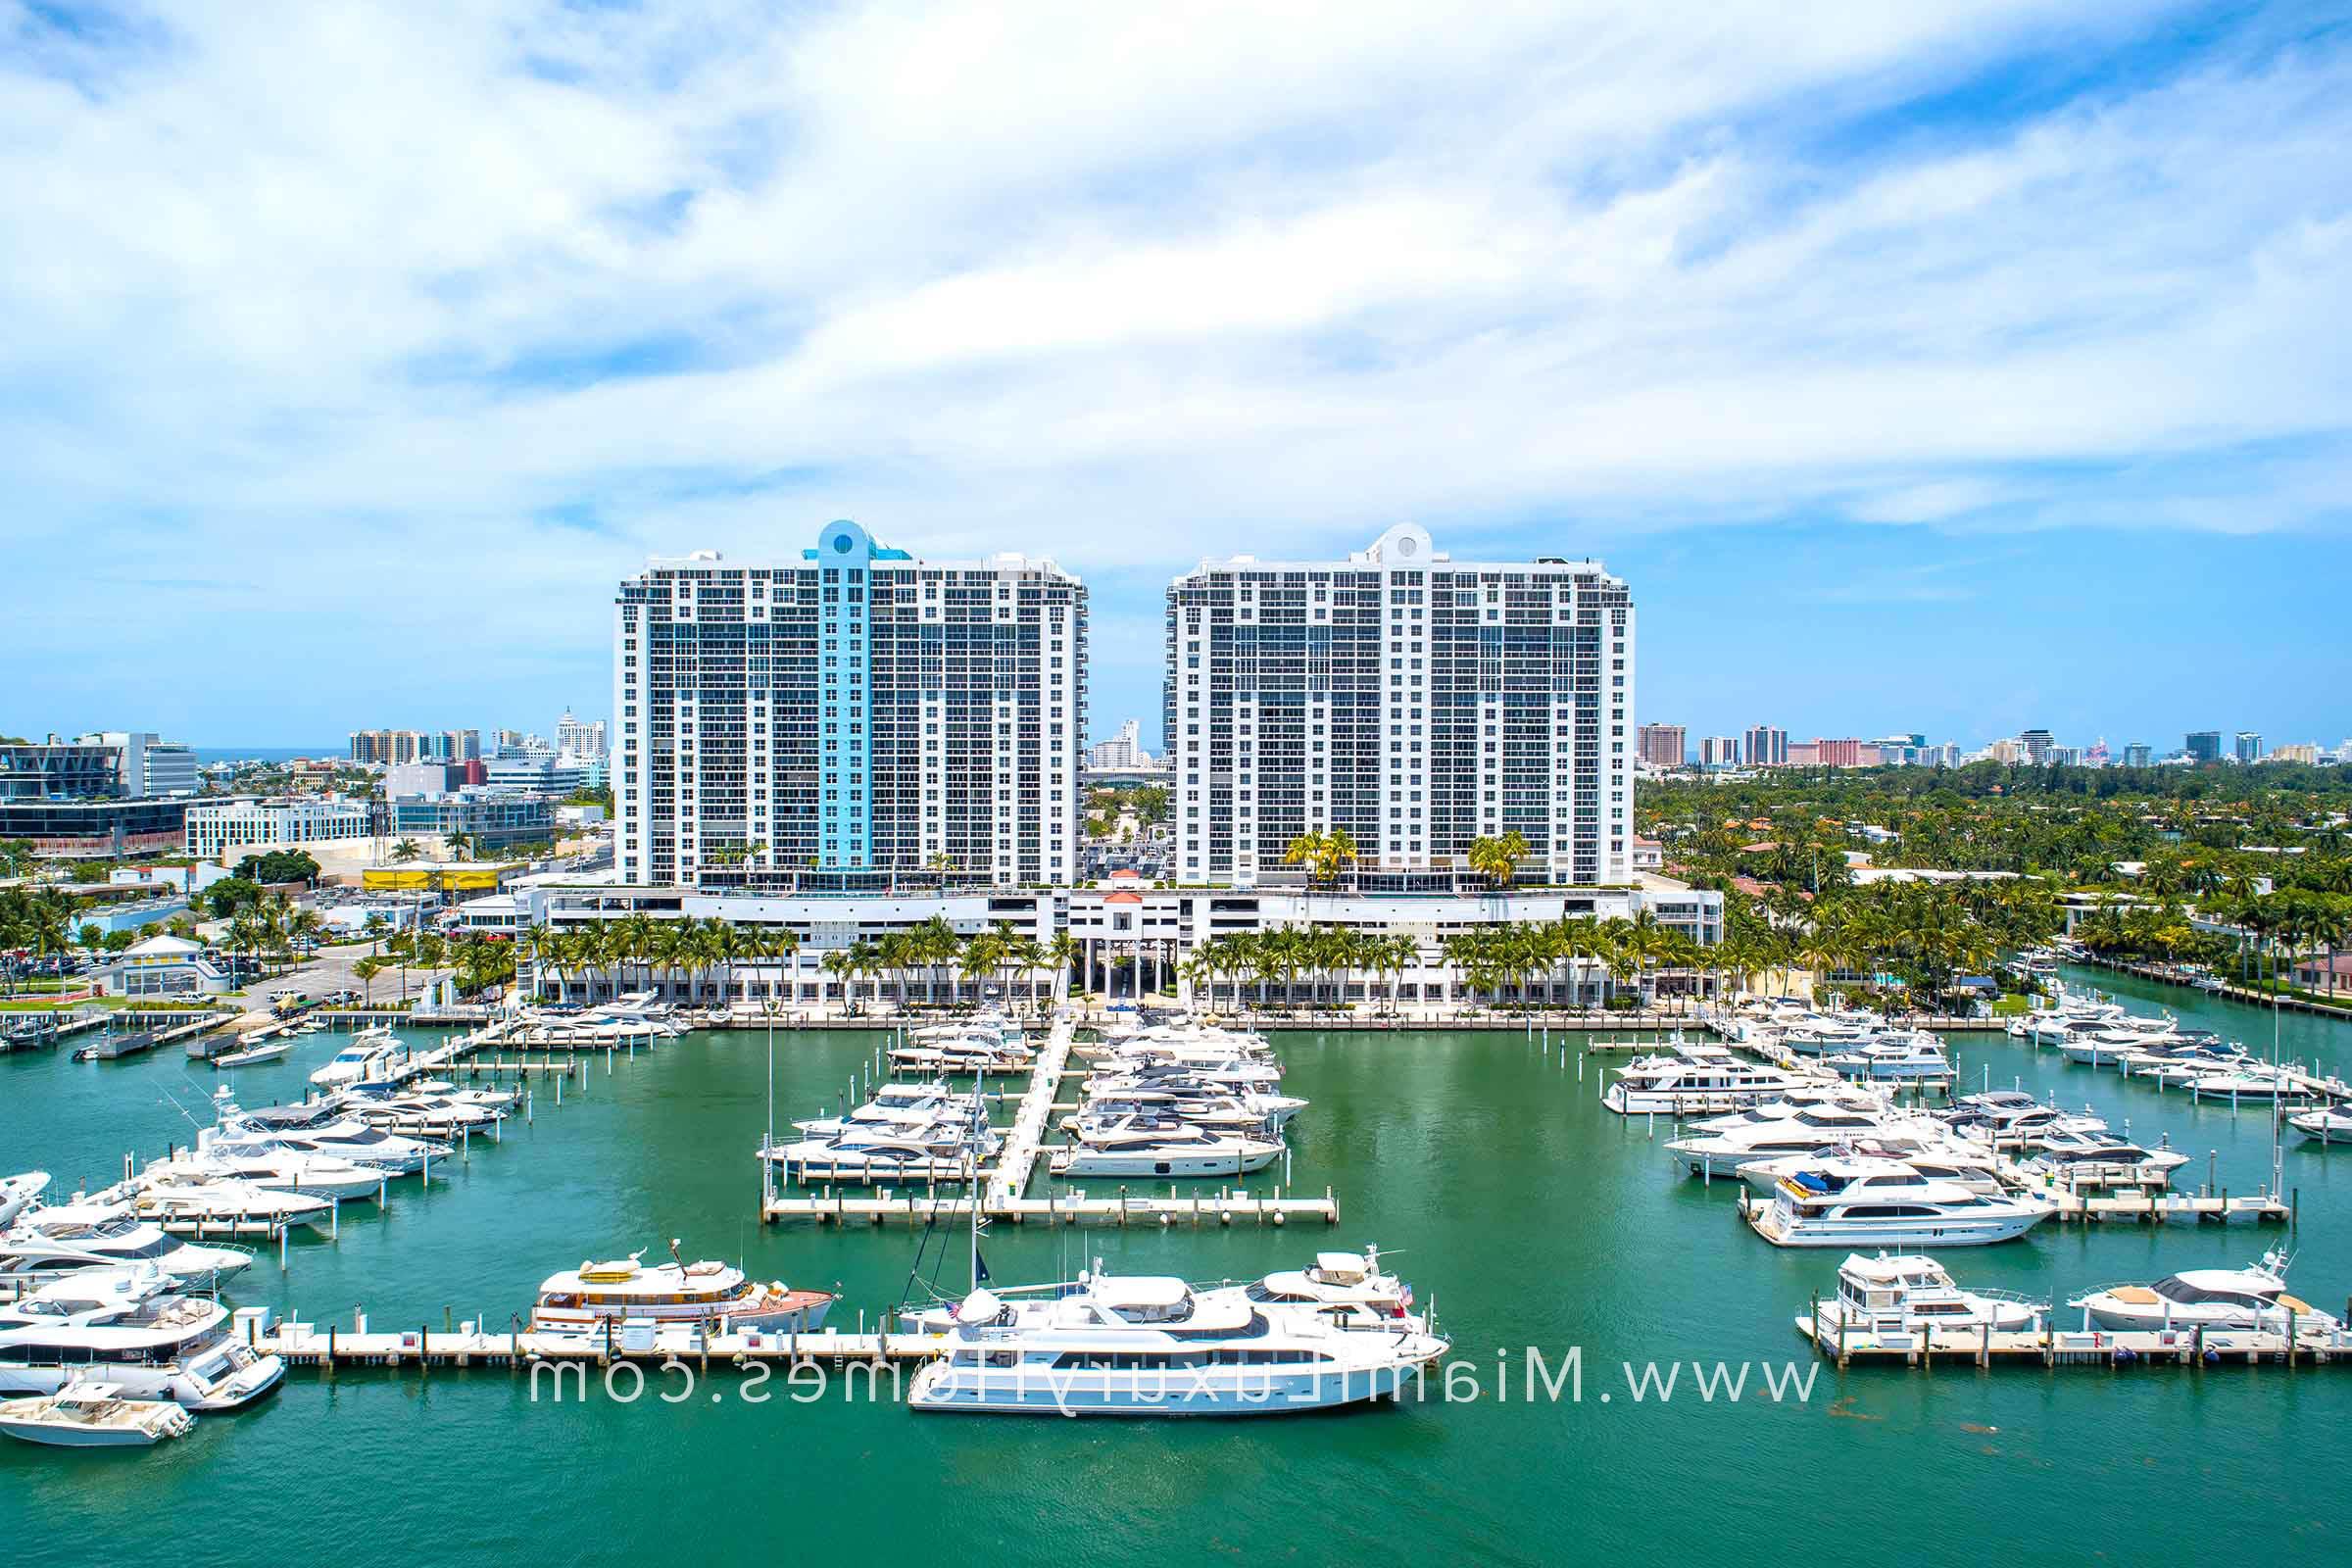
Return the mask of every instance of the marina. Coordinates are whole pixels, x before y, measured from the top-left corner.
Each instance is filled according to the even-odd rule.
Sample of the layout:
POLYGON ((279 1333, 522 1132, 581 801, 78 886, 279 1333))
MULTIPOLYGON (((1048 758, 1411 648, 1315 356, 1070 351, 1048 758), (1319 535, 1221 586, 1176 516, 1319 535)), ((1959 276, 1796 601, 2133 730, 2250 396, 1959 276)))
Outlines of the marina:
MULTIPOLYGON (((534 1365, 583 1365, 595 1396, 571 1411, 587 1455, 616 1456, 658 1431, 659 1414, 604 1399, 603 1374, 630 1362, 662 1389, 673 1357, 727 1397, 690 1420, 680 1441, 718 1476, 753 1474, 730 1455, 773 1428, 900 1445, 944 1463, 978 1448, 1042 1482, 1052 1460, 1011 1458, 981 1423, 918 1423, 900 1401, 945 1341, 887 1316, 906 1292, 907 1258, 927 1233, 947 1240, 942 1287, 963 1291, 970 1188, 858 1188, 781 1195, 804 1205, 761 1225, 752 1161, 766 1116, 764 1040, 740 1030, 693 1033, 639 1052, 531 1054, 519 1075, 513 1045, 404 1029, 424 1077, 533 1091, 536 1115, 509 1117, 495 1144, 396 1181, 387 1203, 344 1202, 338 1238, 304 1225, 257 1256, 227 1291, 253 1350, 281 1359, 289 1383, 253 1410, 205 1420, 173 1451, 264 1463, 320 1432, 321 1403, 368 1410, 389 1439, 530 1432, 534 1365), (817 1333, 777 1339, 664 1328, 653 1341, 533 1335, 529 1304, 552 1271, 645 1245, 655 1236, 683 1235, 685 1250, 842 1298, 817 1333), (895 1398, 752 1410, 734 1393, 798 1362, 902 1371, 895 1398)), ((984 1206, 981 1248, 996 1280, 1065 1278, 1100 1251, 1118 1274, 1247 1277, 1290 1266, 1328 1239, 1377 1237, 1446 1298, 1446 1320, 1502 1344, 1580 1345, 1628 1401, 1614 1362, 1625 1357, 1817 1354, 1791 1318, 1834 1288, 1838 1251, 1781 1251, 1737 1224, 1738 1180, 1699 1180, 1664 1167, 1675 1117, 1612 1114, 1599 1102, 1599 1075, 1669 1041, 1544 1034, 1335 1031, 1282 1036, 1283 1092, 1310 1102, 1290 1120, 1291 1177, 1151 1185, 1054 1180, 1044 1167, 1056 1124, 1088 1103, 1075 1054, 1058 1071, 984 1088, 1014 1154, 1035 1127, 1027 1188, 1009 1214, 984 1206), (1530 1236, 1544 1213, 1597 1217, 1530 1236), (1274 1221, 1279 1199, 1330 1206, 1274 1221)), ((2352 1281, 2340 1221, 2352 1173, 2314 1141, 2289 1144, 2284 1209, 2255 1229, 2248 1200, 2269 1186, 2269 1119, 1988 1035, 1953 1037, 1958 1088, 1985 1079, 2179 1148, 2192 1156, 2153 1207, 2139 1191, 2083 1192, 2079 1224, 2064 1194, 2027 1241, 1942 1255, 1963 1287, 2066 1301, 2108 1280, 2243 1263, 2273 1237, 2294 1248, 2296 1277, 2320 1297, 2352 1281)), ((1886 1422, 1931 1421, 1927 1391, 1960 1386, 1917 1372, 1957 1367, 2149 1369, 2107 1395, 2147 1419, 2196 1386, 2257 1423, 2285 1382, 2224 1386, 2249 1369, 2312 1372, 2301 1405, 2334 1405, 2341 1348, 2301 1330, 2294 1348, 2235 1337, 2184 1365, 2128 1340, 2079 1348, 2065 1306, 2054 1328, 2014 1338, 1938 1330, 1911 1349, 1830 1335, 1812 1405, 1612 1415, 1591 1401, 1551 1419, 1598 1423, 1628 1462, 1721 1464, 1789 1441, 1819 1444, 1822 1409, 1839 1399, 1886 1422)), ((160 1053, 74 1080, 49 1055, 0 1064, 9 1088, 43 1093, 76 1136, 28 1144, 67 1191, 117 1166, 125 1140, 159 1152, 189 1130, 154 1087, 195 1103, 215 1086, 160 1053)), ((1535 1497, 1534 1465, 1504 1457, 1528 1413, 1488 1399, 1475 1404, 1404 1403, 1368 1420, 1282 1428, 1313 1450, 1341 1452, 1430 1422, 1483 1446, 1476 1472, 1441 1460, 1418 1482, 1476 1510, 1487 1487, 1535 1497)), ((872 1030, 778 1033, 778 1114, 838 1113, 842 1084, 865 1076, 890 1035, 872 1030)), ((2039 1380, 2010 1375, 1968 1386, 1969 1419, 2005 1428, 2024 1421, 2039 1380)), ((233 1074, 241 1096, 282 1076, 290 1097, 347 1038, 303 1039, 286 1061, 233 1074)), ((1222 1468, 1216 1428, 1176 1426, 1166 1461, 1202 1484, 1222 1468)), ((1592 1494, 1602 1538, 1636 1539, 1637 1514, 1592 1494)), ((46 1485, 24 1451, 0 1459, 39 1496, 46 1485)), ((1124 1450, 1146 1437, 1106 1426, 1102 1439, 1124 1450)), ((1908 1089, 1856 1088, 1915 1103, 1908 1089)))

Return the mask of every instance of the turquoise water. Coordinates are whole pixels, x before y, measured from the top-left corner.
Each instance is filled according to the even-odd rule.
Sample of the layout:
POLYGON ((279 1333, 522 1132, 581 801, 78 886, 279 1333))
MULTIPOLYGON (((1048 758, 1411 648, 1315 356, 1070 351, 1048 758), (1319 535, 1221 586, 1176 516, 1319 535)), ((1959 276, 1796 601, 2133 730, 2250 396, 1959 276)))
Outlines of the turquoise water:
MULTIPOLYGON (((1671 1402, 1632 1399, 1620 1362, 1695 1360, 1808 1365, 1789 1317, 1834 1276, 1835 1256, 1773 1250, 1739 1224, 1733 1187, 1673 1176, 1646 1123, 1600 1109, 1597 1073, 1509 1034, 1283 1037, 1290 1086, 1315 1102, 1294 1126, 1296 1186, 1339 1193, 1339 1228, 994 1230, 985 1247, 998 1283, 1063 1277, 1095 1254, 1115 1270, 1240 1278, 1298 1262, 1317 1247, 1380 1242, 1482 1376, 1482 1398, 1237 1424, 921 1418, 891 1402, 744 1403, 723 1375, 683 1405, 531 1402, 525 1382, 501 1371, 299 1373, 268 1403, 140 1457, 0 1450, 0 1548, 15 1568, 96 1560, 377 1560, 391 1550, 437 1563, 508 1562, 526 1551, 569 1562, 1016 1553, 1104 1564, 1420 1558, 1537 1563, 1619 1552, 1915 1563, 2174 1558, 2254 1550, 2266 1561, 2341 1562, 2349 1546, 2339 1487, 2352 1369, 1819 1369, 1809 1400, 1698 1400, 1686 1364, 1671 1402), (1584 1350, 1582 1402, 1494 1398, 1494 1352, 1584 1350)), ((583 1258, 683 1238, 688 1255, 741 1256, 755 1273, 843 1290, 842 1326, 901 1298, 915 1246, 907 1230, 759 1228, 754 1150, 765 1117, 762 1036, 697 1035, 595 1074, 558 1110, 543 1091, 534 1124, 346 1222, 340 1242, 299 1242, 241 1280, 235 1298, 344 1324, 362 1303, 376 1328, 524 1312, 540 1278, 583 1258)), ((129 1144, 153 1152, 189 1131, 164 1092, 195 1106, 213 1080, 171 1059, 74 1065, 60 1054, 0 1058, 0 1166, 107 1180, 129 1144)), ((2261 1186, 2271 1157, 2264 1114, 2191 1103, 1996 1037, 1956 1040, 1969 1082, 2023 1083, 2196 1152, 2233 1192, 2261 1186)), ((1962 1281, 2065 1295, 2114 1279, 2250 1260, 2280 1232, 2238 1227, 2041 1229, 2021 1245, 1946 1254, 1962 1281)), ((2352 1152, 2287 1146, 2286 1182, 2301 1192, 2296 1287, 2330 1309, 2352 1289, 2352 1152)), ((782 1114, 826 1107, 874 1046, 870 1034, 779 1037, 782 1114)), ((2253 1042, 2269 1042, 2269 1013, 2133 982, 2082 976, 2253 1042)), ((2352 1030, 2288 1016, 2286 1052, 2352 1067, 2352 1030)), ((251 1100, 295 1093, 325 1040, 238 1083, 251 1100)), ((959 1238, 944 1283, 961 1286, 959 1238)))

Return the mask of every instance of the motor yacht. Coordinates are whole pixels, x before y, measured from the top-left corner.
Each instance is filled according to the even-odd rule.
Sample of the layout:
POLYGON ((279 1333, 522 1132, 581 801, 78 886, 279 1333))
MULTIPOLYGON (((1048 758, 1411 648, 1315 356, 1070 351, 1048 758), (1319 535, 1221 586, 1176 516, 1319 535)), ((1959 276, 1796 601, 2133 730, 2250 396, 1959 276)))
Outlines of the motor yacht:
POLYGON ((168 1180, 226 1180, 246 1183, 254 1187, 330 1200, 351 1200, 377 1197, 393 1172, 382 1166, 355 1162, 334 1156, 274 1150, 233 1153, 217 1147, 201 1152, 183 1151, 147 1168, 149 1175, 168 1180))
POLYGON ((183 1242, 119 1204, 68 1204, 30 1209, 0 1235, 0 1273, 51 1278, 89 1268, 152 1262, 181 1289, 205 1290, 251 1265, 252 1251, 226 1244, 183 1242))
POLYGON ((718 1333, 764 1330, 780 1333, 816 1331, 838 1298, 831 1293, 788 1288, 782 1281, 754 1282, 740 1269, 717 1261, 682 1262, 675 1240, 670 1243, 671 1262, 647 1266, 641 1250, 616 1261, 583 1261, 578 1268, 549 1276, 541 1286, 529 1322, 533 1333, 591 1335, 610 1323, 640 1319, 656 1323, 708 1323, 718 1333))
POLYGON ((1899 1161, 1874 1159, 1827 1159, 1783 1179, 1769 1202, 1746 1202, 1745 1209, 1751 1227, 1772 1244, 1785 1247, 1878 1246, 1893 1248, 1941 1248, 1994 1244, 2019 1238, 2054 1211, 2049 1202, 2032 1196, 1994 1198, 1946 1181, 1932 1181, 1899 1161))
POLYGON ((1962 1290, 1940 1262, 1924 1254, 1850 1253, 1839 1267, 1836 1294, 1818 1302, 1815 1324, 1827 1337, 1844 1333, 1879 1338, 1936 1331, 2021 1331, 2034 1328, 2048 1311, 2050 1303, 2008 1291, 1962 1290))
POLYGON ((1254 1415, 1326 1409, 1402 1394, 1420 1368, 1439 1360, 1449 1347, 1421 1317, 1385 1314, 1372 1302, 1256 1302, 1242 1289, 1196 1291, 1180 1278, 1108 1276, 1099 1263, 1073 1286, 1033 1299, 977 1290, 958 1303, 943 1354, 916 1374, 907 1401, 915 1410, 1078 1415, 1254 1415))
POLYGON ((1284 1146, 1278 1139, 1224 1133, 1163 1115, 1136 1114, 1105 1118, 1074 1136, 1074 1143, 1052 1153, 1050 1169, 1059 1177, 1209 1177, 1242 1175, 1263 1169, 1281 1155, 1284 1146))
POLYGON ((2288 1123, 2307 1138, 2322 1144, 2352 1144, 2352 1105, 2340 1102, 2332 1102, 2328 1105, 2288 1117, 2288 1123))
POLYGON ((1825 1054, 1822 1062, 1842 1076, 1870 1081, 1895 1082, 1950 1079, 1954 1070, 1940 1039, 1924 1031, 1901 1031, 1871 1038, 1857 1047, 1825 1054))
POLYGON ((1163 1091, 1139 1091, 1105 1095, 1090 1094, 1081 1111, 1062 1120, 1063 1130, 1077 1131, 1082 1125, 1124 1116, 1167 1116, 1201 1127, 1230 1132, 1267 1132, 1279 1130, 1304 1102, 1293 1097, 1265 1097, 1250 1095, 1178 1095, 1163 1091))
POLYGON ((2188 1155, 2170 1149, 2151 1150, 2103 1133, 2054 1131, 2037 1140, 2022 1164, 2025 1171, 2058 1188, 2108 1186, 2169 1186, 2172 1172, 2188 1162, 2188 1155))
POLYGON ((2168 1042, 2129 1029, 2100 1024, 2081 1027, 2069 1031, 2056 1047, 2069 1060, 2081 1065, 2118 1067, 2130 1056, 2161 1047, 2168 1042))
POLYGON ((573 1017, 573 1022, 589 1025, 614 1023, 655 1036, 671 1039, 686 1032, 677 1020, 674 1008, 654 991, 643 990, 618 995, 609 1002, 587 1007, 573 1017))
POLYGON ((341 1101, 342 1107, 368 1127, 443 1142, 466 1133, 488 1134, 504 1113, 447 1096, 430 1094, 412 1088, 370 1085, 348 1091, 341 1101))
POLYGON ((266 1221, 277 1225, 302 1224, 324 1230, 333 1222, 333 1204, 329 1200, 280 1189, 270 1189, 232 1178, 202 1175, 183 1169, 152 1172, 122 1198, 132 1212, 166 1227, 192 1224, 199 1227, 236 1222, 266 1221))
POLYGON ((2111 1285, 2073 1299, 2068 1304, 2084 1310, 2085 1326, 2120 1331, 2186 1328, 2285 1330, 2291 1317, 2297 1326, 2332 1331, 2338 1320, 2286 1294, 2284 1277, 2290 1258, 2276 1248, 2246 1269, 2193 1269, 2172 1274, 2149 1284, 2111 1285))
POLYGON ((78 1384, 52 1396, 0 1402, 0 1433, 37 1445, 67 1447, 142 1447, 186 1435, 197 1419, 176 1404, 124 1397, 119 1386, 95 1382, 78 1384))
POLYGON ((0 1230, 4 1230, 18 1215, 29 1206, 47 1187, 51 1179, 48 1172, 30 1171, 0 1179, 0 1230))
POLYGON ((761 1153, 789 1179, 856 1183, 914 1181, 947 1184, 974 1180, 1002 1148, 1002 1136, 995 1128, 956 1117, 920 1125, 854 1124, 829 1137, 814 1136, 766 1147, 761 1153))
POLYGON ((843 1115, 794 1121, 794 1128, 815 1138, 830 1139, 858 1126, 906 1129, 927 1127, 945 1120, 968 1124, 985 1116, 976 1094, 955 1092, 945 1078, 880 1084, 869 1099, 843 1115))
POLYGON ((1036 1052, 1023 1042, 1005 1042, 992 1032, 962 1032, 890 1048, 886 1054, 894 1069, 953 1077, 1005 1074, 1022 1071, 1034 1064, 1036 1052))
POLYGON ((2306 1093, 2284 1069, 2250 1059, 2235 1066, 2190 1078, 2185 1086, 2195 1100, 2225 1100, 2231 1104, 2299 1102, 2307 1098, 2306 1093))
POLYGON ((291 1039, 282 1038, 253 1045, 220 1055, 208 1058, 215 1069, 233 1069, 237 1067, 259 1065, 284 1058, 289 1054, 295 1042, 291 1039))
POLYGON ((172 1293, 170 1279, 157 1264, 85 1269, 46 1284, 0 1310, 0 1394, 53 1394, 80 1376, 99 1374, 136 1397, 166 1399, 198 1411, 227 1410, 246 1404, 277 1386, 285 1371, 279 1356, 260 1354, 234 1336, 232 1314, 216 1300, 172 1293))
POLYGON ((1737 1058, 1727 1048, 1677 1041, 1666 1053, 1642 1056, 1623 1068, 1602 1097, 1605 1107, 1620 1114, 1665 1113, 1671 1114, 1731 1109, 1781 1097, 1803 1080, 1785 1070, 1737 1058))
POLYGON ((1782 1183, 1829 1158, 1889 1161, 1903 1164, 1925 1181, 1948 1183, 1983 1195, 1997 1195, 2005 1191, 1993 1152, 1946 1138, 1917 1140, 1877 1135, 1817 1152, 1786 1154, 1737 1165, 1735 1175, 1756 1193, 1770 1197, 1782 1183))
POLYGON ((240 1109, 224 1085, 214 1097, 217 1126, 199 1131, 196 1153, 237 1157, 284 1153, 330 1156, 402 1174, 420 1169, 428 1159, 444 1158, 451 1152, 448 1144, 372 1128, 349 1114, 337 1100, 315 1101, 292 1105, 240 1109))
POLYGON ((1905 1124, 1906 1119, 1883 1110, 1850 1109, 1832 1105, 1811 1105, 1711 1131, 1696 1131, 1666 1142, 1669 1157, 1697 1177, 1728 1174, 1746 1162, 1791 1154, 1817 1153, 1905 1124))
POLYGON ((393 1066, 409 1054, 407 1047, 387 1026, 375 1025, 363 1029, 327 1062, 309 1076, 313 1084, 325 1089, 340 1089, 368 1080, 386 1077, 393 1066))

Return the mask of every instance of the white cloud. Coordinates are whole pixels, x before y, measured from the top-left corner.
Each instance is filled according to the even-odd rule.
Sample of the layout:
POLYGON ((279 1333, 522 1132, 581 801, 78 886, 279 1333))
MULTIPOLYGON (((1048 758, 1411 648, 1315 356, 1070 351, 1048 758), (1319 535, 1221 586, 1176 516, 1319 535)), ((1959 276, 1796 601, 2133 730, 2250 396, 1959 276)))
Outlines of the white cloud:
MULTIPOLYGON (((2352 56, 2333 38, 2273 48, 2260 26, 2175 71, 2113 80, 2018 119, 1905 111, 2005 64, 2085 59, 2159 29, 2161 12, 2044 3, 1817 11, 1781 5, 1470 7, 1433 26, 1425 6, 848 6, 784 20, 760 4, 588 10, 514 0, 489 7, 172 5, 83 40, 0 7, 20 45, 0 73, 0 437, 20 498, 11 535, 43 570, 130 556, 156 579, 251 582, 381 627, 476 628, 479 608, 440 589, 493 585, 505 633, 593 654, 612 577, 647 550, 778 548, 838 514, 932 551, 1028 548, 1087 567, 1182 565, 1205 553, 1357 543, 1401 514, 1466 530, 1535 514, 1648 527, 1802 512, 1956 526, 2075 520, 2239 530, 2340 518, 2352 386, 2342 315, 2352 205, 2352 56), (593 511, 596 532, 540 521, 558 507, 593 511), (657 369, 599 375, 620 354, 652 356, 657 369)), ((60 626, 41 598, 11 618, 28 639, 60 626)))

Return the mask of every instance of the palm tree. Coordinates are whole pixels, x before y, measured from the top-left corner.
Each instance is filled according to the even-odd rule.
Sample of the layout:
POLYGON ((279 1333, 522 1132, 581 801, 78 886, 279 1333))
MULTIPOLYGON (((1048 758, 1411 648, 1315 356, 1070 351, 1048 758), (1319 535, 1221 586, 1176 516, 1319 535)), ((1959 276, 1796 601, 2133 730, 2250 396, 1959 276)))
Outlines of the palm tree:
POLYGON ((423 852, 414 839, 402 838, 391 850, 389 858, 395 863, 407 863, 419 858, 423 852))
POLYGON ((443 843, 453 859, 464 860, 467 858, 474 846, 474 839, 472 835, 461 831, 443 834, 443 843))
POLYGON ((1067 929, 1057 929, 1045 947, 1045 961, 1056 976, 1056 990, 1060 989, 1073 963, 1077 960, 1080 951, 1078 942, 1067 929))
POLYGON ((1507 887, 1513 879, 1518 862, 1530 853, 1530 846, 1522 834, 1514 828, 1499 837, 1481 837, 1473 840, 1466 854, 1471 870, 1488 878, 1494 890, 1498 892, 1507 887))
POLYGON ((377 957, 369 956, 360 958, 353 966, 353 975, 362 980, 365 990, 364 1005, 372 1006, 372 983, 381 973, 386 965, 377 957))

